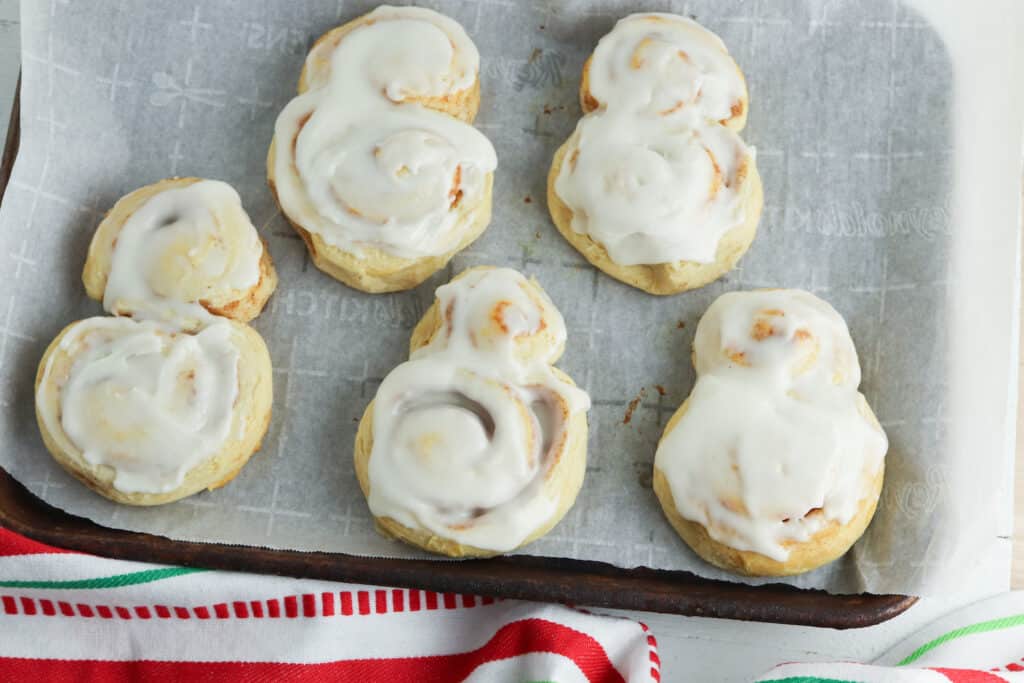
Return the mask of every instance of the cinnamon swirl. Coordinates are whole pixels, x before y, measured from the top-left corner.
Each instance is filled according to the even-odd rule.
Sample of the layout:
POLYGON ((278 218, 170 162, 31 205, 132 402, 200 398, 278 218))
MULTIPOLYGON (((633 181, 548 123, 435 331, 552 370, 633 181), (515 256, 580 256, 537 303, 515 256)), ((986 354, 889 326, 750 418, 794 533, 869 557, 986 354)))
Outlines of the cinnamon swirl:
POLYGON ((286 217, 306 243, 315 266, 346 284, 367 292, 390 292, 414 287, 448 263, 451 257, 479 236, 490 220, 492 180, 497 158, 486 137, 471 126, 479 104, 479 54, 460 24, 429 9, 383 6, 322 36, 309 53, 299 83, 299 93, 279 115, 267 162, 268 181, 286 217))
POLYGON ((671 294, 708 284, 732 268, 753 240, 764 201, 753 150, 738 136, 748 113, 745 79, 719 38, 690 19, 668 14, 633 14, 621 20, 601 41, 584 67, 580 98, 585 115, 564 145, 556 152, 548 178, 548 207, 557 228, 592 264, 623 282, 655 294, 671 294))
POLYGON ((486 556, 509 552, 546 534, 572 506, 583 481, 586 457, 588 396, 552 364, 561 355, 566 333, 561 315, 537 283, 510 269, 481 267, 468 270, 437 290, 437 299, 413 333, 410 360, 398 366, 384 380, 359 425, 355 449, 356 474, 381 532, 427 550, 455 557, 486 556))

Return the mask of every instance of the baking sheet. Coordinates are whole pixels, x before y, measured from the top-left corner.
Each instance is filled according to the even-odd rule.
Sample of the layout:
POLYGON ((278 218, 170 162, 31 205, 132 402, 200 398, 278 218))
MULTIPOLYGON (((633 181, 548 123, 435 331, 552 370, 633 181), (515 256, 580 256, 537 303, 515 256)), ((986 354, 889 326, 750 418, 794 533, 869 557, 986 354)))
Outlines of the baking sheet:
MULTIPOLYGON (((486 263, 512 266, 538 277, 566 317, 570 338, 561 364, 594 398, 587 480, 575 507, 550 535, 528 547, 527 553, 685 570, 715 578, 730 578, 697 560, 665 522, 649 484, 654 448, 665 422, 694 384, 688 352, 697 320, 712 300, 724 291, 761 286, 805 287, 828 299, 846 317, 861 356, 864 390, 891 437, 885 489, 874 523, 847 558, 789 582, 839 592, 931 592, 998 541, 985 514, 984 487, 960 487, 950 476, 969 454, 954 456, 949 446, 949 258, 956 229, 950 209, 954 168, 953 65, 941 38, 916 11, 887 0, 828 2, 788 0, 657 2, 644 9, 689 13, 722 36, 748 77, 752 113, 743 137, 756 148, 767 201, 758 239, 737 271, 703 290, 659 299, 619 284, 590 267, 552 228, 543 199, 549 158, 580 118, 576 97, 581 63, 618 17, 637 9, 632 2, 425 2, 462 22, 481 51, 482 106, 476 123, 498 148, 494 218, 486 234, 443 272, 412 292, 371 296, 352 291, 315 270, 266 189, 263 162, 277 112, 291 98, 306 50, 319 34, 374 7, 371 2, 156 3, 126 0, 83 4, 23 3, 22 148, 0 215, 0 254, 8 254, 9 275, 0 284, 0 392, 4 406, 0 464, 49 503, 104 524, 187 539, 401 557, 415 552, 377 536, 352 470, 351 451, 358 419, 385 373, 406 358, 409 333, 440 284, 465 267, 486 263), (281 277, 279 290, 255 325, 267 339, 275 365, 275 417, 264 446, 229 486, 160 508, 134 509, 109 503, 77 484, 47 456, 35 427, 31 388, 36 365, 48 341, 69 321, 102 313, 85 295, 79 277, 88 241, 101 215, 122 193, 169 175, 197 175, 231 181, 269 244, 281 277), (107 35, 106 40, 85 42, 82 35, 107 35)), ((1003 476, 1002 453, 971 453, 973 470, 1003 476)))

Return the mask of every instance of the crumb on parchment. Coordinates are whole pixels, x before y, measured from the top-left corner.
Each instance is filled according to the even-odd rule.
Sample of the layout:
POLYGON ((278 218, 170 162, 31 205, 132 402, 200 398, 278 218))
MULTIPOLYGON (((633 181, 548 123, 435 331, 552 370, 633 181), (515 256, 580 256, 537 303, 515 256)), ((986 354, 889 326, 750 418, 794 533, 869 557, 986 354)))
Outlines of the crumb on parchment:
POLYGON ((647 392, 645 387, 642 387, 638 393, 629 403, 623 418, 622 424, 627 425, 631 422, 634 412, 641 403, 647 392))

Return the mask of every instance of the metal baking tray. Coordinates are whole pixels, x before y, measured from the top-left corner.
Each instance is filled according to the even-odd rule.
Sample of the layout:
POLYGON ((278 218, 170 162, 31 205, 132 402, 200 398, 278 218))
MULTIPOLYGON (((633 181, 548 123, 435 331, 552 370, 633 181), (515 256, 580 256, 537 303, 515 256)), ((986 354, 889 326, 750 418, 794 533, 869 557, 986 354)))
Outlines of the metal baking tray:
MULTIPOLYGON (((65 512, 40 500, 0 467, 0 525, 44 543, 113 558, 217 569, 415 588, 437 591, 721 618, 846 629, 871 626, 899 615, 916 602, 916 597, 900 595, 837 595, 780 584, 756 586, 701 578, 688 572, 639 568, 625 569, 601 562, 546 557, 518 556, 452 562, 364 557, 336 553, 287 551, 248 546, 178 541, 160 536, 108 528, 65 512)), ((0 202, 7 185, 19 145, 19 83, 0 167, 0 202)))

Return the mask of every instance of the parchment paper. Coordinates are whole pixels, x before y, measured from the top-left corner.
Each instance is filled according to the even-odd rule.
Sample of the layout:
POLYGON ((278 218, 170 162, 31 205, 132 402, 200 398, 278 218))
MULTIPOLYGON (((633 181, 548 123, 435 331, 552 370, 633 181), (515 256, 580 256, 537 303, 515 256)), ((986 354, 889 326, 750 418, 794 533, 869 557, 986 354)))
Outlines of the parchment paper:
MULTIPOLYGON (((374 7, 362 1, 156 3, 126 0, 88 3, 23 3, 22 147, 0 214, 0 250, 8 265, 0 286, 0 379, 4 409, 0 464, 46 501, 102 524, 197 540, 407 557, 415 553, 376 535, 350 463, 357 420, 385 374, 406 357, 409 331, 451 273, 476 264, 510 265, 537 276, 568 320, 569 340, 561 366, 592 394, 589 462, 585 487, 565 521, 526 552, 674 569, 727 579, 693 555, 665 521, 650 487, 653 455, 663 426, 695 381, 688 353, 697 319, 715 297, 726 291, 763 286, 807 288, 830 301, 847 319, 861 357, 863 386, 891 439, 884 494, 872 527, 846 558, 791 582, 836 591, 928 592, 964 567, 950 565, 951 550, 986 550, 985 525, 961 514, 978 502, 948 479, 952 455, 947 447, 947 259, 952 230, 947 200, 952 182, 951 67, 943 42, 917 13, 889 0, 652 1, 645 9, 689 13, 722 36, 748 77, 752 113, 743 137, 756 148, 767 200, 759 235, 738 271, 699 291, 662 299, 631 289, 594 270, 554 231, 545 208, 545 179, 552 154, 578 121, 577 88, 581 63, 618 17, 640 8, 633 2, 517 2, 505 0, 427 2, 463 23, 482 54, 482 104, 477 124, 493 141, 499 154, 493 220, 484 237, 415 291, 391 295, 362 295, 317 272, 281 216, 265 185, 264 159, 277 113, 292 96, 306 50, 321 33, 374 7), (86 298, 79 277, 90 235, 103 213, 126 191, 173 174, 219 178, 234 184, 272 251, 282 282, 267 311, 254 323, 268 341, 275 365, 275 417, 263 448, 229 486, 167 506, 139 510, 110 503, 76 483, 48 457, 35 426, 32 387, 36 366, 48 342, 68 322, 102 312, 86 298)), ((1001 468, 999 454, 974 453, 978 468, 1001 468)))

